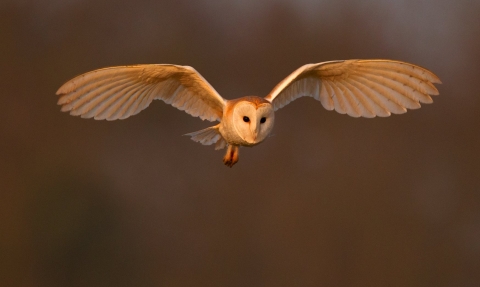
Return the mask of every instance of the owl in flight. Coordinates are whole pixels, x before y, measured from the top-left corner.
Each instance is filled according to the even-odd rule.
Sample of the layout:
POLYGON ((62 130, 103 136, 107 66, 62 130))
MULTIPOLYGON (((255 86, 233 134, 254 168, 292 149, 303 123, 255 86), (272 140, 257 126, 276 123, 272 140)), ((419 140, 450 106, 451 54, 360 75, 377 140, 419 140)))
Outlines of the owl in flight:
POLYGON ((220 96, 210 84, 192 67, 167 64, 156 64, 110 67, 96 70, 77 76, 60 87, 56 94, 60 96, 58 103, 63 111, 84 118, 114 120, 127 118, 138 113, 150 105, 154 99, 159 99, 193 116, 206 120, 220 123, 202 130, 187 134, 191 139, 204 145, 215 144, 215 149, 228 147, 222 162, 231 167, 239 160, 239 146, 254 146, 265 140, 272 130, 274 123, 274 112, 301 96, 308 96, 320 101, 324 108, 355 117, 388 117, 391 113, 401 114, 410 109, 420 108, 420 103, 432 103, 431 95, 439 95, 438 91, 433 83, 442 83, 437 76, 429 70, 409 63, 390 60, 342 60, 303 65, 278 84, 266 97, 248 96, 232 100, 227 100, 220 96))

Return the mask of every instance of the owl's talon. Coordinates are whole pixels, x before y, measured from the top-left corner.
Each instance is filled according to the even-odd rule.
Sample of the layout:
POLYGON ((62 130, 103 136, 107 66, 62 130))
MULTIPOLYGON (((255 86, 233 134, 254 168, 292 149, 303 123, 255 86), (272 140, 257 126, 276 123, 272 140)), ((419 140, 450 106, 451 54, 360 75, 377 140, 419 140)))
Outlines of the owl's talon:
POLYGON ((238 146, 230 145, 229 145, 226 153, 223 159, 224 164, 229 167, 231 168, 231 167, 238 162, 239 149, 238 146))

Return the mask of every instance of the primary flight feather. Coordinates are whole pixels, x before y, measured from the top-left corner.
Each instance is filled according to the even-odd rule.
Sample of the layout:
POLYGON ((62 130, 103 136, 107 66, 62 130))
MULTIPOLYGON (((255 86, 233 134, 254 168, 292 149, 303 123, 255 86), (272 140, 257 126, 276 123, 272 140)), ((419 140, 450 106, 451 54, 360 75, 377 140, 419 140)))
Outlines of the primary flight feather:
POLYGON ((405 113, 409 109, 420 109, 420 103, 432 103, 431 95, 439 95, 438 91, 433 84, 441 84, 440 79, 433 73, 426 69, 409 63, 389 60, 345 60, 303 65, 278 84, 265 98, 250 96, 232 100, 225 100, 215 90, 195 69, 187 66, 160 64, 111 67, 92 71, 76 77, 61 86, 57 92, 59 96, 58 104, 62 106, 61 110, 85 118, 113 120, 124 119, 136 114, 147 107, 155 99, 159 99, 193 116, 199 117, 203 120, 220 121, 217 125, 189 134, 194 141, 207 145, 216 144, 216 150, 229 146, 223 161, 226 165, 232 167, 238 160, 238 146, 253 146, 263 141, 272 130, 274 121, 274 112, 299 97, 308 96, 320 101, 324 108, 355 117, 386 117, 392 113, 397 114, 405 113))

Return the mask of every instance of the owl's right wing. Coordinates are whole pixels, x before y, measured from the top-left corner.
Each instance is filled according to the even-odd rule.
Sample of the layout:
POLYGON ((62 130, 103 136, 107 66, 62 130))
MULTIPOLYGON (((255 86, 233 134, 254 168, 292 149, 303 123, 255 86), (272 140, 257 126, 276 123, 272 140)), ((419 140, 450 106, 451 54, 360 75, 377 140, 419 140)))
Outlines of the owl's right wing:
POLYGON ((150 65, 141 65, 112 67, 91 71, 76 77, 59 88, 57 95, 61 96, 58 102, 64 112, 69 111, 71 115, 79 115, 83 118, 94 118, 98 120, 105 119, 109 120, 124 119, 136 114, 146 108, 155 99, 159 99, 193 116, 199 117, 203 120, 216 121, 222 118, 225 101, 205 79, 193 67, 165 64, 152 64, 150 65))
POLYGON ((296 99, 303 96, 310 96, 320 101, 324 108, 355 117, 365 117, 388 116, 392 113, 399 114, 404 113, 409 109, 415 109, 420 107, 420 103, 432 103, 431 95, 438 95, 438 91, 432 83, 441 83, 438 77, 427 69, 405 62, 389 60, 347 60, 345 61, 334 61, 305 65, 296 70, 276 86, 265 99, 271 102, 276 111, 296 99))

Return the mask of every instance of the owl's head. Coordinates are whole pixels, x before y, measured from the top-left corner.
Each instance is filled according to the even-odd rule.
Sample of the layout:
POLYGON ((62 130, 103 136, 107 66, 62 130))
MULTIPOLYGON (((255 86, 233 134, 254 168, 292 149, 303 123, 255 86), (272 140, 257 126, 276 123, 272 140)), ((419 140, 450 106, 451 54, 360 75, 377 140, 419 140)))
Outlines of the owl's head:
POLYGON ((272 129, 274 124, 274 112, 273 107, 270 102, 258 97, 245 97, 236 104, 233 111, 233 125, 238 135, 249 144, 256 144, 261 142, 268 136, 272 129))

